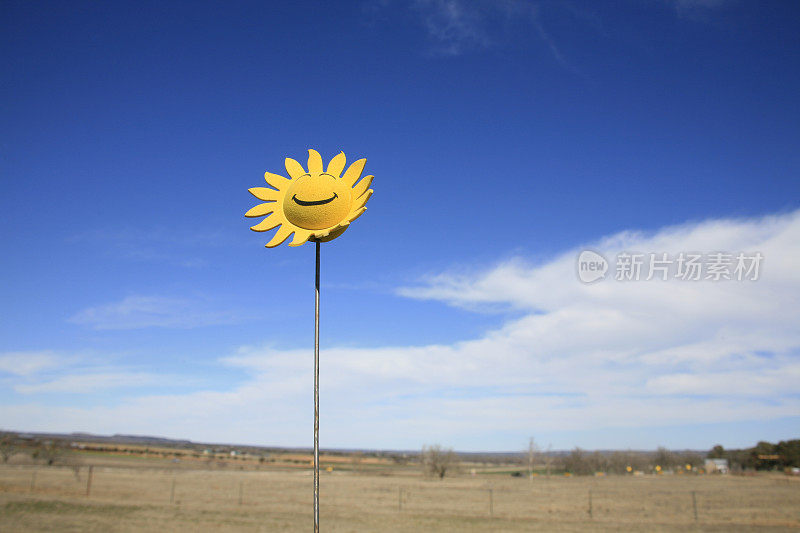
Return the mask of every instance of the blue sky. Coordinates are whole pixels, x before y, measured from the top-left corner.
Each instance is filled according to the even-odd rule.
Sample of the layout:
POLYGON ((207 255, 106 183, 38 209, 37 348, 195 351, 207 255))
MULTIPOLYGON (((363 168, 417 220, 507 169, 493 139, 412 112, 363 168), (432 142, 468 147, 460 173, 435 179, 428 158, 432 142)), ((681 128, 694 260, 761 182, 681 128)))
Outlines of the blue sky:
POLYGON ((796 325, 800 287, 800 8, 793 3, 697 0, 633 2, 421 1, 386 0, 357 2, 165 2, 109 3, 3 2, 1 21, 0 238, 4 250, 0 276, 0 429, 148 434, 208 441, 297 446, 311 445, 314 246, 263 248, 270 235, 251 232, 243 213, 257 202, 246 189, 262 185, 265 170, 285 175, 284 157, 306 162, 308 148, 319 150, 326 162, 341 150, 351 162, 364 156, 375 179, 367 213, 341 238, 322 246, 322 447, 414 449, 433 442, 463 450, 525 449, 529 437, 557 449, 749 446, 757 441, 797 438, 800 431, 800 338, 796 325), (612 261, 620 253, 761 253, 764 258, 757 281, 614 281, 581 284, 576 275, 576 256, 588 248, 612 261))

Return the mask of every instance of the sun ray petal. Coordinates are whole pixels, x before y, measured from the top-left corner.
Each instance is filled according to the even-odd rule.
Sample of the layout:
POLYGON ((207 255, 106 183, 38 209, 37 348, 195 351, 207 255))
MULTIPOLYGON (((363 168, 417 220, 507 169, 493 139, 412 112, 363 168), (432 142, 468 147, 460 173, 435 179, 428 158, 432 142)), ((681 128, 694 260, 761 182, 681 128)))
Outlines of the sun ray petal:
POLYGON ((261 232, 268 231, 278 226, 282 225, 285 221, 282 217, 278 216, 275 212, 257 224, 249 228, 254 231, 261 232))
POLYGON ((370 186, 374 176, 369 175, 366 176, 358 182, 353 189, 352 194, 352 198, 358 198, 364 194, 370 186))
POLYGON ((313 241, 323 242, 327 242, 336 238, 344 233, 349 227, 349 223, 344 222, 333 228, 319 232, 315 232, 313 235, 313 241))
POLYGON ((346 171, 342 179, 349 187, 353 186, 361 175, 362 172, 366 163, 366 159, 361 159, 354 162, 346 171))
POLYGON ((245 213, 244 217, 258 217, 266 215, 273 212, 277 206, 277 202, 269 202, 254 206, 245 213))
POLYGON ((276 190, 270 188, 262 187, 254 187, 249 189, 250 193, 257 198, 264 201, 276 201, 281 199, 282 193, 276 190))
POLYGON ((340 152, 340 153, 333 157, 329 164, 327 169, 327 173, 339 178, 345 166, 346 162, 346 157, 344 152, 340 152))
POLYGON ((273 237, 265 246, 271 248, 279 245, 285 241, 294 231, 295 227, 288 227, 288 225, 282 225, 277 231, 273 237))
POLYGON ((365 212, 367 208, 366 207, 362 207, 357 210, 348 216, 347 219, 348 222, 352 222, 358 218, 365 212))
POLYGON ((309 240, 312 234, 311 230, 304 230, 297 228, 294 235, 292 242, 287 246, 293 247, 300 246, 309 240))
POLYGON ((308 165, 309 173, 314 174, 320 174, 324 172, 322 159, 320 154, 316 150, 310 149, 308 150, 309 154, 308 165))
POLYGON ((290 183, 290 180, 282 176, 268 172, 265 172, 265 179, 267 183, 279 191, 282 191, 286 189, 290 183))
POLYGON ((287 171, 292 179, 296 179, 307 173, 303 168, 301 164, 295 160, 291 158, 285 158, 285 167, 287 171))
POLYGON ((365 194, 353 201, 351 208, 351 213, 364 206, 371 196, 373 192, 370 188, 365 194))

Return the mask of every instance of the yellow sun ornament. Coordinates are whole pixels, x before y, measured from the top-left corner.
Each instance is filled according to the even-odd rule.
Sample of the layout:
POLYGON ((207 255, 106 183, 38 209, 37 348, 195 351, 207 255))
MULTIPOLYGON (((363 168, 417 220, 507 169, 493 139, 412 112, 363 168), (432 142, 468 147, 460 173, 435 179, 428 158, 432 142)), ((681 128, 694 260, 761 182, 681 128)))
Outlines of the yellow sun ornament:
POLYGON ((369 187, 373 179, 372 175, 360 178, 367 159, 356 160, 342 175, 346 162, 345 154, 341 152, 333 158, 324 170, 321 154, 310 148, 307 172, 299 162, 291 158, 285 158, 285 167, 290 179, 266 171, 265 180, 272 187, 254 187, 248 191, 263 202, 244 213, 246 217, 267 217, 250 229, 261 232, 279 228, 265 247, 276 247, 294 233, 290 246, 299 246, 310 240, 321 242, 329 241, 341 235, 366 209, 365 205, 373 192, 369 187))

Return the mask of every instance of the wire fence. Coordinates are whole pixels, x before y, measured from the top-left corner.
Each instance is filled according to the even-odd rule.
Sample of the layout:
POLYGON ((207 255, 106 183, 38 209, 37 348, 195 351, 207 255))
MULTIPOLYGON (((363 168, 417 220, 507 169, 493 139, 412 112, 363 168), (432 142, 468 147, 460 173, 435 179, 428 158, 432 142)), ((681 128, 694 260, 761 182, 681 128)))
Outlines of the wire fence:
MULTIPOLYGON (((410 477, 342 475, 324 475, 321 481, 321 512, 340 512, 471 517, 512 520, 551 520, 612 522, 616 523, 723 524, 780 525, 800 528, 800 482, 772 477, 745 479, 718 476, 678 479, 653 479, 625 477, 552 479, 527 480, 459 478, 431 481, 410 477)), ((264 472, 172 470, 143 468, 0 466, 0 491, 49 498, 83 498, 94 501, 176 506, 184 508, 253 509, 273 510, 288 513, 308 512, 311 481, 310 472, 264 472)))

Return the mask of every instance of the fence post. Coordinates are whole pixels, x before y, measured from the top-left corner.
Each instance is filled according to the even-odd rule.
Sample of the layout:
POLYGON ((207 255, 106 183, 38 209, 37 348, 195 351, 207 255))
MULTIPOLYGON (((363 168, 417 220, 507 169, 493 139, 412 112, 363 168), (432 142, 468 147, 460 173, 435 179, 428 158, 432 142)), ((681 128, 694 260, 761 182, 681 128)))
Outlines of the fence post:
POLYGON ((589 489, 588 494, 588 512, 590 519, 593 518, 592 496, 592 491, 593 490, 589 489))
POLYGON ((402 487, 398 487, 398 511, 401 512, 402 512, 402 494, 403 490, 402 487))
POLYGON ((698 521, 698 513, 696 497, 696 491, 693 490, 692 493, 693 511, 694 515, 694 519, 697 524, 698 521))
POLYGON ((88 471, 87 481, 86 492, 86 497, 90 496, 91 485, 93 473, 93 466, 90 465, 88 471))
POLYGON ((170 504, 174 504, 175 487, 176 483, 176 479, 173 475, 171 486, 170 499, 170 504))

